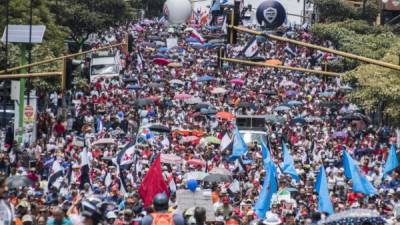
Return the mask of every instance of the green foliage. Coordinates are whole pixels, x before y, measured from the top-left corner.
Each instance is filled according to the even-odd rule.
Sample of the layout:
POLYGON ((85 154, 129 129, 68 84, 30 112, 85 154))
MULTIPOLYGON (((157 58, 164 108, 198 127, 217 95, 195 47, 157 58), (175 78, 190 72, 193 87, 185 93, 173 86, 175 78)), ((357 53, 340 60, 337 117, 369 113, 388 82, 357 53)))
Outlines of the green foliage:
POLYGON ((146 6, 146 17, 149 18, 157 17, 162 16, 162 13, 163 5, 165 1, 163 0, 142 0, 145 2, 146 6))
MULTIPOLYGON (((48 7, 49 0, 33 0, 32 23, 34 25, 44 24, 46 27, 43 44, 33 44, 32 55, 32 62, 40 61, 49 58, 61 55, 64 51, 64 39, 67 35, 68 29, 56 24, 54 16, 50 11, 48 7)), ((29 24, 30 10, 30 1, 26 0, 9 0, 9 24, 29 24)), ((46 92, 49 90, 54 90, 59 83, 59 78, 50 78, 48 79, 32 79, 33 87, 38 89, 39 92, 46 92)), ((9 67, 14 67, 19 65, 20 52, 19 48, 21 44, 15 44, 9 43, 8 60, 9 67)), ((56 71, 60 71, 61 67, 57 64, 47 64, 42 66, 32 68, 31 72, 56 71)), ((0 58, 0 69, 6 69, 5 56, 5 44, 0 44, 1 51, 0 58)), ((6 15, 6 1, 2 0, 0 3, 0 15, 6 15)), ((1 32, 4 30, 6 22, 6 16, 0 16, 0 28, 1 32)))
POLYGON ((334 22, 343 21, 349 19, 362 19, 367 21, 371 23, 375 20, 378 14, 378 8, 377 1, 373 0, 365 0, 366 4, 365 5, 365 11, 363 14, 363 7, 359 7, 357 8, 350 5, 342 0, 313 0, 315 5, 318 10, 320 19, 321 21, 330 22, 334 22))
POLYGON ((70 35, 73 40, 80 46, 88 39, 89 34, 102 32, 110 27, 126 21, 130 17, 129 12, 129 5, 123 0, 65 0, 58 4, 52 6, 52 11, 59 16, 57 16, 57 22, 69 28, 71 32, 70 35))
MULTIPOLYGON (((359 87, 349 95, 349 99, 355 102, 368 111, 372 111, 379 110, 379 107, 382 107, 383 112, 389 117, 389 121, 391 121, 391 125, 400 125, 400 72, 395 70, 385 68, 378 66, 368 64, 364 64, 347 73, 343 80, 351 83, 357 87, 359 87)), ((399 65, 400 40, 397 41, 384 56, 383 61, 399 65)))
MULTIPOLYGON (((339 50, 375 59, 379 59, 383 57, 388 50, 396 40, 397 38, 388 28, 382 27, 374 27, 363 21, 348 20, 348 21, 325 24, 317 24, 313 26, 311 30, 314 36, 322 40, 330 40, 339 50)), ((353 69, 359 65, 360 62, 349 59, 345 59, 339 62, 328 62, 328 68, 332 71, 341 72, 353 69)))

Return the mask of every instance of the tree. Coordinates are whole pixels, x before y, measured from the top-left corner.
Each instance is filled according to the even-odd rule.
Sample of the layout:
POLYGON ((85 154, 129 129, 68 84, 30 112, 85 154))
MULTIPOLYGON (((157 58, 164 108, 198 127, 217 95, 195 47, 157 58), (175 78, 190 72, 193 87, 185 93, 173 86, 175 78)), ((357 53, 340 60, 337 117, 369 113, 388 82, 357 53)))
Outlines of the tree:
MULTIPOLYGON (((383 57, 397 39, 397 37, 386 27, 377 27, 369 25, 366 21, 354 20, 346 20, 348 21, 323 24, 317 24, 312 27, 311 31, 315 37, 321 40, 328 40, 332 41, 336 48, 343 51, 375 59, 379 59, 383 57)), ((338 72, 342 72, 354 69, 360 64, 360 62, 346 58, 340 61, 328 62, 328 70, 338 72)))
MULTIPOLYGON (((40 61, 49 58, 61 55, 64 51, 64 39, 67 35, 68 29, 56 24, 54 16, 50 11, 48 7, 48 0, 34 0, 32 7, 32 19, 33 25, 37 25, 42 24, 46 26, 43 43, 33 45, 32 54, 32 62, 40 61)), ((29 24, 30 0, 9 0, 9 24, 29 24)), ((40 78, 42 79, 32 79, 33 87, 38 89, 44 95, 47 91, 56 89, 59 82, 58 78, 50 78, 46 79, 40 78)), ((9 43, 8 54, 8 63, 9 67, 14 67, 19 65, 20 54, 19 47, 20 44, 15 44, 9 43)), ((60 71, 61 67, 59 63, 55 63, 51 64, 47 64, 39 67, 35 67, 31 69, 32 72, 53 71, 60 71)), ((5 45, 1 42, 0 47, 1 51, 0 56, 0 69, 4 69, 7 67, 6 62, 5 45)), ((5 28, 6 22, 6 11, 6 7, 0 7, 0 29, 2 32, 5 28)), ((0 6, 6 6, 6 0, 0 0, 0 6)))
POLYGON ((360 19, 368 21, 370 23, 374 22, 379 13, 378 9, 377 0, 364 0, 363 7, 354 7, 350 5, 344 0, 313 0, 315 6, 318 11, 320 20, 326 22, 336 22, 343 21, 349 19, 356 19, 356 20, 360 19))
POLYGON ((55 14, 58 14, 57 21, 64 26, 68 27, 70 30, 70 36, 81 48, 91 33, 99 33, 107 29, 111 26, 114 26, 122 22, 125 22, 129 17, 129 5, 123 0, 65 0, 57 5, 53 5, 52 10, 55 14))
POLYGON ((157 17, 161 16, 163 11, 162 12, 164 1, 162 0, 142 0, 145 2, 146 6, 146 17, 149 18, 157 17))
MULTIPOLYGON (((400 126, 400 72, 395 70, 389 69, 374 65, 364 64, 347 73, 343 79, 357 88, 349 95, 349 99, 370 112, 378 112, 378 115, 385 114, 379 118, 381 123, 382 123, 383 118, 387 118, 387 121, 391 121, 389 125, 400 126)), ((399 64, 400 41, 398 40, 385 55, 381 60, 395 64, 399 64)))

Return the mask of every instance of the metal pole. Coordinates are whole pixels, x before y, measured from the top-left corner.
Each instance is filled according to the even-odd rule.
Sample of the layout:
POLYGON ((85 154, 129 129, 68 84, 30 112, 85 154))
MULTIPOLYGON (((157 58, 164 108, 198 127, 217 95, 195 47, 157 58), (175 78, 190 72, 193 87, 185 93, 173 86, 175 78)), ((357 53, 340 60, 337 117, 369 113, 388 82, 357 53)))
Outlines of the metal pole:
MULTIPOLYGON (((6 34, 5 40, 6 38, 5 49, 5 67, 8 68, 8 37, 9 29, 8 31, 9 25, 8 27, 9 19, 9 0, 6 0, 6 25, 5 23, 6 29, 6 34)), ((6 118, 7 98, 4 94, 3 99, 3 124, 5 128, 6 126, 7 121, 6 118)), ((5 87, 7 85, 7 81, 5 81, 4 83, 5 87)))
POLYGON ((95 49, 82 52, 68 55, 58 57, 50 59, 32 63, 31 64, 23 65, 16 67, 10 68, 5 70, 1 70, 0 73, 1 74, 2 74, 6 72, 11 72, 23 69, 40 65, 46 64, 60 60, 66 59, 85 54, 93 52, 111 48, 121 46, 126 44, 124 43, 118 43, 120 44, 109 45, 95 49))
MULTIPOLYGON (((28 60, 28 64, 31 64, 32 62, 32 26, 33 8, 33 0, 30 0, 30 13, 29 30, 29 45, 28 60)), ((27 87, 27 105, 31 104, 30 103, 30 95, 31 89, 30 84, 30 80, 28 77, 26 85, 27 87)), ((29 74, 31 72, 31 68, 29 66, 28 71, 29 74)))
POLYGON ((9 28, 8 30, 9 26, 8 27, 9 19, 9 0, 6 0, 6 25, 5 23, 6 27, 6 38, 5 36, 6 40, 5 46, 6 62, 6 68, 8 68, 8 40, 9 28))
POLYGON ((221 58, 222 61, 226 61, 228 62, 244 64, 258 66, 268 67, 281 69, 297 71, 308 73, 318 74, 328 76, 332 76, 339 77, 343 74, 338 73, 325 71, 313 70, 303 68, 286 66, 278 65, 271 65, 266 63, 249 61, 245 60, 236 59, 232 58, 221 58))
MULTIPOLYGON (((20 85, 19 102, 19 110, 18 127, 19 129, 17 138, 17 140, 20 145, 23 141, 24 127, 24 120, 23 122, 24 116, 24 112, 25 90, 25 85, 26 79, 21 77, 20 81, 20 85)), ((20 48, 21 55, 20 58, 20 64, 24 66, 27 62, 26 53, 26 47, 23 43, 20 48)), ((21 69, 21 73, 27 73, 26 67, 25 69, 21 69)))
POLYGON ((293 44, 302 46, 319 50, 337 55, 348 58, 354 59, 359 61, 376 65, 400 71, 400 66, 398 65, 393 64, 373 59, 353 54, 340 51, 320 46, 291 39, 279 36, 268 34, 267 34, 263 32, 256 31, 242 27, 232 26, 228 26, 239 31, 248 33, 256 35, 262 35, 266 37, 267 38, 279 41, 288 42, 293 44))
POLYGON ((45 77, 54 76, 59 76, 63 75, 63 72, 56 71, 54 72, 48 72, 32 73, 14 74, 5 74, 0 76, 0 80, 14 79, 27 78, 45 77))

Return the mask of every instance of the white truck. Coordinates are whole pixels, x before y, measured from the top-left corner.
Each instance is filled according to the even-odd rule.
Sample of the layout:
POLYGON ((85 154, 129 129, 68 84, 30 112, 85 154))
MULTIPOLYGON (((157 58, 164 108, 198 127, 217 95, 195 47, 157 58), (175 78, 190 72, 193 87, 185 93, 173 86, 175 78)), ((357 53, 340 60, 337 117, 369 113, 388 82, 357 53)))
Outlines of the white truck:
POLYGON ((99 78, 109 78, 107 79, 115 78, 119 78, 120 72, 122 69, 121 61, 119 51, 116 51, 116 53, 105 51, 106 52, 99 52, 92 55, 90 62, 90 82, 92 83, 96 82, 99 78))

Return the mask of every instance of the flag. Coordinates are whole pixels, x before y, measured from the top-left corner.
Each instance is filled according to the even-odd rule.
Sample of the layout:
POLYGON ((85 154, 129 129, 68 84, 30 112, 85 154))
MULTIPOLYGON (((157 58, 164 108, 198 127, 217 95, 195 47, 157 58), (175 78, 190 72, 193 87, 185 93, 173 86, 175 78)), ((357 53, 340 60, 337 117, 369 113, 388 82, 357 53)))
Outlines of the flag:
POLYGON ((233 139, 230 138, 228 134, 229 133, 225 133, 225 134, 222 139, 221 142, 220 146, 220 150, 222 151, 226 149, 233 144, 233 139))
POLYGON ((329 214, 333 214, 334 212, 333 206, 331 201, 330 199, 326 174, 324 166, 322 165, 319 172, 315 186, 315 190, 318 194, 318 211, 321 212, 325 212, 329 214))
POLYGON ((287 45, 284 49, 285 52, 289 54, 293 57, 296 57, 297 55, 289 45, 287 45))
POLYGON ((51 173, 48 180, 48 189, 50 189, 53 185, 56 186, 57 186, 56 184, 58 179, 63 177, 64 173, 64 168, 63 168, 58 160, 54 160, 52 165, 51 172, 51 173))
POLYGON ((215 0, 214 3, 211 8, 211 12, 220 11, 221 9, 221 4, 220 0, 215 0))
POLYGON ((90 176, 89 172, 90 172, 89 162, 88 151, 86 147, 85 147, 80 154, 80 161, 81 159, 80 170, 81 174, 80 175, 80 189, 83 189, 85 183, 89 183, 90 185, 90 176))
POLYGON ((221 29, 225 35, 226 34, 228 33, 227 28, 228 27, 227 24, 227 18, 225 15, 224 20, 224 21, 222 25, 221 29))
POLYGON ((300 178, 295 168, 293 159, 290 154, 288 149, 287 148, 286 144, 282 141, 283 159, 283 173, 287 173, 288 174, 294 179, 298 182, 300 179, 300 178))
POLYGON ((265 214, 269 211, 273 194, 277 192, 278 188, 278 186, 276 174, 276 168, 275 164, 271 161, 270 161, 265 164, 266 173, 266 177, 265 177, 260 195, 256 203, 254 208, 257 215, 260 219, 264 219, 265 218, 265 214))
POLYGON ((165 193, 169 196, 168 186, 163 177, 160 159, 160 155, 159 154, 152 164, 149 170, 145 176, 141 184, 139 189, 139 193, 144 203, 144 207, 146 208, 152 204, 153 197, 157 194, 160 193, 165 193))
POLYGON ((383 176, 385 176, 389 173, 396 169, 399 165, 399 163, 396 151, 395 146, 394 144, 391 144, 388 157, 387 158, 384 168, 383 172, 383 176))
POLYGON ((126 167, 129 167, 135 160, 136 155, 135 154, 135 144, 133 143, 129 143, 121 150, 117 153, 116 157, 112 159, 112 162, 116 165, 117 171, 117 175, 118 175, 121 186, 121 191, 125 193, 126 191, 126 185, 125 176, 120 171, 126 167))
POLYGON ((128 143, 123 149, 118 152, 115 159, 113 159, 114 163, 114 164, 122 166, 123 165, 127 165, 132 163, 135 151, 135 144, 133 143, 128 143))
POLYGON ((266 145, 262 139, 261 144, 261 146, 262 158, 264 162, 264 164, 265 164, 272 160, 271 155, 267 146, 266 145))
POLYGON ((198 40, 199 40, 200 43, 204 43, 205 41, 205 40, 200 33, 199 34, 196 30, 192 30, 191 34, 191 38, 192 37, 198 40))
POLYGON ((100 116, 96 118, 96 131, 97 133, 103 130, 103 123, 100 116))
POLYGON ((107 190, 109 189, 112 183, 111 173, 109 172, 107 172, 107 173, 104 180, 105 188, 106 186, 107 190))
POLYGON ((257 54, 258 50, 258 46, 256 37, 253 37, 246 45, 243 50, 242 53, 245 57, 249 58, 253 57, 257 54))
POLYGON ((378 193, 374 187, 360 171, 356 163, 344 148, 343 153, 343 162, 344 172, 345 176, 349 179, 352 179, 352 188, 354 192, 357 192, 362 193, 366 195, 374 195, 378 193))
POLYGON ((144 61, 141 53, 138 49, 137 58, 137 69, 138 71, 142 71, 144 67, 144 63, 143 63, 144 61))
POLYGON ((248 147, 241 136, 238 130, 239 129, 236 129, 233 140, 232 154, 231 155, 229 158, 230 161, 234 161, 235 160, 246 153, 248 149, 248 147))

